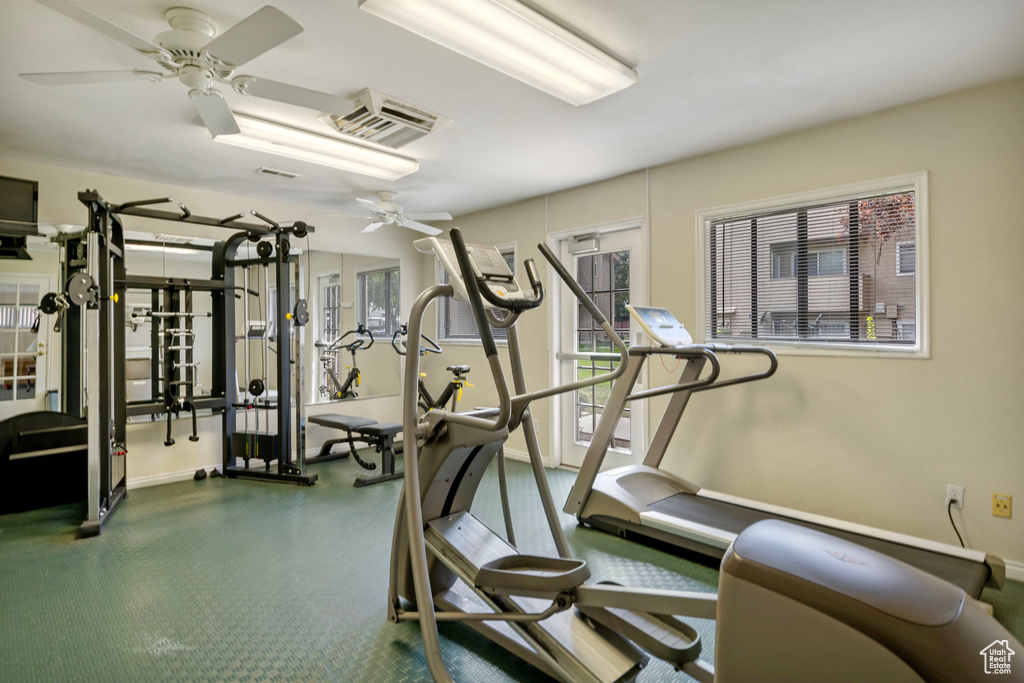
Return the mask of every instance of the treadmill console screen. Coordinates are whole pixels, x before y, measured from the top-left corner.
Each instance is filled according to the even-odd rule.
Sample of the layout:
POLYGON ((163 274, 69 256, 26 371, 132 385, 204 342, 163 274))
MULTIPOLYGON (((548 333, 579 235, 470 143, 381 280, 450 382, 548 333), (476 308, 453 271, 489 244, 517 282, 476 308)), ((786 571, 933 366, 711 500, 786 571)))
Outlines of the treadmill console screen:
POLYGON ((656 342, 662 346, 669 347, 687 346, 693 344, 692 338, 683 325, 666 308, 647 307, 627 305, 627 309, 643 330, 656 342))

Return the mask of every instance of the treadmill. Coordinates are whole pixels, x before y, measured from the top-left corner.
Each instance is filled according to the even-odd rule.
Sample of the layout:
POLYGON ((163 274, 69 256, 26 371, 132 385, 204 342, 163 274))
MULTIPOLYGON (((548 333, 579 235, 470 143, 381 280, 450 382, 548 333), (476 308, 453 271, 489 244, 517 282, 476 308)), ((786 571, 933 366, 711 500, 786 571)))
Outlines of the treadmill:
POLYGON ((981 552, 729 495, 704 488, 660 469, 661 462, 692 394, 771 377, 778 365, 774 352, 764 347, 720 344, 695 344, 683 325, 665 308, 629 306, 630 314, 658 346, 629 348, 626 370, 614 384, 579 473, 563 510, 576 516, 580 523, 628 538, 651 539, 720 559, 739 533, 756 522, 766 519, 781 519, 836 536, 896 558, 957 585, 974 598, 979 598, 984 587, 1001 588, 1005 580, 1005 564, 1000 558, 981 552), (601 471, 617 423, 627 402, 669 394, 670 399, 642 463, 601 471), (633 392, 645 361, 655 355, 671 355, 686 362, 676 384, 633 392), (720 380, 721 354, 754 354, 764 356, 769 367, 763 372, 720 380))

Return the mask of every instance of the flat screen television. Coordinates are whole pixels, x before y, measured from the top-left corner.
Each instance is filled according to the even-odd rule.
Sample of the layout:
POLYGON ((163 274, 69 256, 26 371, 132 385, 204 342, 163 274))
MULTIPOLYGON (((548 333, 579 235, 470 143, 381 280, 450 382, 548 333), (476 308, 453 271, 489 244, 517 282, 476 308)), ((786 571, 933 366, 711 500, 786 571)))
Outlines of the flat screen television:
POLYGON ((0 176, 0 235, 12 236, 38 235, 38 182, 29 180, 0 176))

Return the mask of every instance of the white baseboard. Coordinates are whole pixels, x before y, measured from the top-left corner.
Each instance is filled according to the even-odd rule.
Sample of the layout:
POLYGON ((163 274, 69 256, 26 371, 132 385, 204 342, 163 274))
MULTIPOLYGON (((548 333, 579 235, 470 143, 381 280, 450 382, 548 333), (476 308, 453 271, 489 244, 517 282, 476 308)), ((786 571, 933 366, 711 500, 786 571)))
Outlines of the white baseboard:
MULTIPOLYGON (((506 448, 503 450, 507 459, 530 463, 529 453, 522 451, 506 448)), ((551 464, 547 457, 543 457, 544 464, 545 468, 552 468, 551 464)))
MULTIPOLYGON (((187 470, 133 478, 129 478, 126 483, 129 490, 193 479, 196 471, 200 468, 196 468, 187 470)), ((219 470, 222 468, 218 466, 213 469, 219 470)), ((210 466, 205 468, 209 473, 210 466)))
POLYGON ((1006 567, 1006 578, 1020 582, 1024 582, 1024 562, 1020 562, 1012 560, 1004 560, 1006 567))

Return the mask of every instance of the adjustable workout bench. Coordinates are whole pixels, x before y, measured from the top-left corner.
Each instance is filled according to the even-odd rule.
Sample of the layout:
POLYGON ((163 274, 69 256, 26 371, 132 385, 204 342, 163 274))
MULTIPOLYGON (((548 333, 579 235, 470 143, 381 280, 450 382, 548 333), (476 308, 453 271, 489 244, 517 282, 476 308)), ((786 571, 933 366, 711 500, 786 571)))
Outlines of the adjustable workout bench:
POLYGON ((376 469, 377 465, 363 460, 359 455, 355 446, 356 442, 364 443, 375 448, 376 452, 381 453, 381 474, 374 477, 360 477, 355 480, 354 486, 361 487, 381 482, 403 478, 403 471, 395 472, 395 450, 394 437, 404 429, 400 423, 378 422, 369 418, 332 414, 311 416, 307 418, 310 423, 346 432, 346 436, 325 441, 318 455, 305 461, 309 464, 344 458, 351 454, 361 467, 370 470, 376 469), (346 442, 350 448, 348 452, 331 453, 332 445, 346 442))

